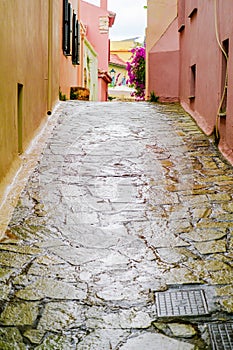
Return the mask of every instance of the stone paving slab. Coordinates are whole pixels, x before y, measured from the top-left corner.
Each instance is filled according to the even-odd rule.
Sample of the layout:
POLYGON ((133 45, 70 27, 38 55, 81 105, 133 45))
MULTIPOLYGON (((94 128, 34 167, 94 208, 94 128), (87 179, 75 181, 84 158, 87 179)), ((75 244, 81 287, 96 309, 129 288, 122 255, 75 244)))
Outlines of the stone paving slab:
POLYGON ((208 324, 226 324, 232 321, 233 305, 232 291, 233 225, 233 168, 223 159, 213 142, 201 132, 187 113, 177 104, 129 103, 95 103, 71 101, 61 103, 54 117, 57 121, 40 158, 23 191, 0 245, 0 349, 108 350, 131 349, 210 349, 211 337, 208 324), (175 289, 187 291, 204 289, 208 306, 208 315, 202 314, 184 321, 182 315, 161 320, 155 305, 155 293, 169 293, 175 289))

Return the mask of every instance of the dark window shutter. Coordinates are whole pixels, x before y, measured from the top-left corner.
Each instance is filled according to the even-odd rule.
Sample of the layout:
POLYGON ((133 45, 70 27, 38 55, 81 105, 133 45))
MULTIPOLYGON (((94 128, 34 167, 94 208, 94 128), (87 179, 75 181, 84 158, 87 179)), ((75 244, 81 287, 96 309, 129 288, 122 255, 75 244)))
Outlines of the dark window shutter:
POLYGON ((72 6, 69 2, 68 7, 68 35, 67 40, 68 42, 67 55, 70 55, 71 53, 71 27, 72 23, 71 25, 72 17, 72 6))
POLYGON ((76 63, 79 64, 80 64, 80 25, 78 21, 76 22, 77 34, 77 52, 76 50, 77 54, 76 54, 77 56, 76 63))
POLYGON ((71 22, 71 10, 72 12, 71 4, 67 1, 69 0, 63 0, 63 43, 62 45, 63 51, 65 55, 69 55, 70 53, 70 40, 71 22))
POLYGON ((78 20, 76 20, 76 14, 73 14, 73 32, 72 49, 72 63, 75 65, 79 65, 80 63, 80 28, 78 20))
POLYGON ((64 21, 67 22, 68 22, 68 0, 64 0, 63 3, 63 11, 64 21))
POLYGON ((63 0, 63 44, 62 46, 64 54, 66 54, 68 46, 67 38, 68 36, 68 25, 67 27, 68 21, 68 0, 63 0))
POLYGON ((77 36, 76 19, 77 16, 74 12, 73 16, 72 29, 73 34, 72 37, 72 63, 75 64, 76 64, 76 46, 77 36))

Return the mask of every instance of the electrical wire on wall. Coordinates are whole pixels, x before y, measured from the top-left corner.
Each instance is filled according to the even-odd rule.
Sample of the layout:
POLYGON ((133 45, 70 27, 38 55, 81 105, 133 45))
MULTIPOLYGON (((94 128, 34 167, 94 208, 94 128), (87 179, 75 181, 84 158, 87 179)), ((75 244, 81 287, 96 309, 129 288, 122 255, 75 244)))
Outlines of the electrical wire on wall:
POLYGON ((217 19, 218 19, 217 2, 219 0, 214 0, 214 5, 215 25, 215 33, 217 42, 222 52, 226 59, 226 72, 224 86, 220 102, 218 107, 216 119, 215 128, 215 132, 217 140, 219 140, 220 136, 219 131, 219 119, 221 114, 221 110, 224 102, 225 97, 227 93, 228 77, 228 56, 222 45, 220 41, 219 34, 217 19))

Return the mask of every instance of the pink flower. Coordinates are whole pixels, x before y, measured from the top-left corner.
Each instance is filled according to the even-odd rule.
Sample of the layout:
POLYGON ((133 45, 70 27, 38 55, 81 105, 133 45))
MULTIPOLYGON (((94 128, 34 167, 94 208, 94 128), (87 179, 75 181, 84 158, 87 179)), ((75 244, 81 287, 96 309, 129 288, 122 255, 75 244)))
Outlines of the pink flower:
POLYGON ((130 84, 134 85, 135 91, 133 94, 136 98, 136 100, 144 100, 145 98, 145 47, 136 47, 131 50, 132 55, 130 59, 131 59, 131 61, 127 63, 126 68, 128 72, 129 82, 130 84))

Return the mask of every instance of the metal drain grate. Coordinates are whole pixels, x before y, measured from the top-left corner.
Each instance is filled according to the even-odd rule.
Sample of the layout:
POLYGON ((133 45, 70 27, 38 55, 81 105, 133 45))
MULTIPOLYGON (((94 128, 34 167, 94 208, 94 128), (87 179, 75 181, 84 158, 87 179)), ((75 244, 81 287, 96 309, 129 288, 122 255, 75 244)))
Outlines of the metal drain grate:
POLYGON ((232 350, 233 348, 233 323, 228 323, 224 324, 215 324, 209 325, 209 330, 211 338, 212 348, 214 350, 232 350))
POLYGON ((160 317, 185 316, 189 316, 208 315, 208 309, 205 297, 204 290, 177 290, 173 291, 159 292, 155 293, 156 299, 156 303, 158 315, 160 317))

